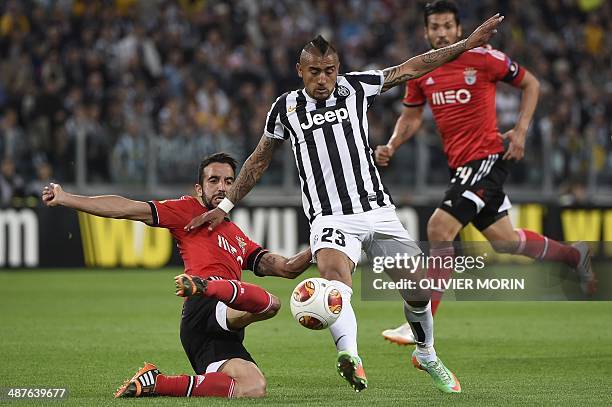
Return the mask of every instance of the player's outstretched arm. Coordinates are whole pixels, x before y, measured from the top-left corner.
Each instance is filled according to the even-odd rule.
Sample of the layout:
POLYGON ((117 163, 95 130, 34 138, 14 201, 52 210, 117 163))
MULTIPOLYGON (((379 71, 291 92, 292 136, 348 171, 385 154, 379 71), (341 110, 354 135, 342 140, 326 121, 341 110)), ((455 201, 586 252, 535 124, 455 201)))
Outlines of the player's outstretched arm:
POLYGON ((536 77, 528 71, 525 71, 525 74, 518 86, 521 90, 521 102, 517 122, 513 129, 508 130, 501 137, 510 141, 506 152, 503 157, 504 160, 520 160, 524 157, 525 143, 528 128, 531 122, 536 108, 539 95, 540 84, 536 77))
POLYGON ((383 70, 385 80, 382 88, 382 92, 386 91, 408 80, 419 77, 454 59, 467 50, 475 48, 486 44, 497 31, 496 28, 504 18, 498 13, 484 22, 466 39, 445 47, 434 50, 428 52, 414 57, 397 66, 387 68, 383 70))
POLYGON ((378 146, 375 151, 375 159, 377 164, 382 167, 388 166, 390 160, 400 146, 414 136, 421 125, 422 122, 423 106, 408 107, 405 107, 397 121, 392 135, 387 144, 378 146))
POLYGON ((245 162, 236 180, 227 194, 227 197, 234 205, 245 197, 259 180, 271 162, 273 154, 277 147, 282 144, 282 140, 275 139, 264 135, 253 152, 245 162))
POLYGON ((231 189, 227 193, 226 198, 214 209, 194 218, 184 228, 187 232, 205 224, 209 224, 209 230, 213 230, 224 218, 231 209, 236 204, 246 196, 258 181, 270 164, 273 154, 276 149, 283 141, 271 138, 264 135, 253 152, 245 162, 231 189))
POLYGON ((95 196, 83 196, 67 193, 63 189, 59 184, 52 183, 42 189, 42 201, 49 207, 62 206, 103 217, 141 221, 149 224, 153 224, 153 218, 150 206, 146 202, 136 201, 120 196, 115 195, 95 196))
POLYGON ((257 265, 257 270, 253 270, 259 275, 270 276, 276 276, 290 279, 294 279, 304 272, 311 265, 312 256, 310 246, 308 248, 289 258, 273 253, 265 253, 257 265))

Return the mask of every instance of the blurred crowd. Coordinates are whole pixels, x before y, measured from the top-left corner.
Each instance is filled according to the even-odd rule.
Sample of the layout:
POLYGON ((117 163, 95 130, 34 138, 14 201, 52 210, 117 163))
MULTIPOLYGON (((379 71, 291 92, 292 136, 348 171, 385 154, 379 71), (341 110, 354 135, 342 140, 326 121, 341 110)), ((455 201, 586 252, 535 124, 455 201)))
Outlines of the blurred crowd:
MULTIPOLYGON (((37 195, 41 185, 53 179, 70 184, 77 179, 75 158, 82 147, 88 183, 106 182, 144 184, 150 176, 158 183, 193 183, 198 162, 205 155, 222 149, 243 160, 260 139, 267 111, 277 95, 301 85, 294 66, 302 46, 320 32, 340 50, 342 71, 388 67, 429 49, 423 37, 423 2, 396 0, 243 0, 227 1, 179 0, 9 0, 0 3, 0 206, 9 205, 13 196, 37 195)), ((542 83, 541 98, 529 137, 525 161, 514 168, 512 183, 538 185, 548 171, 556 185, 582 183, 591 178, 600 185, 612 184, 611 96, 612 90, 611 3, 601 0, 546 0, 535 2, 516 0, 487 0, 458 2, 466 35, 482 20, 498 10, 507 16, 493 45, 532 71, 542 83)), ((386 142, 401 108, 402 88, 381 95, 370 115, 372 145, 386 142)), ((448 175, 432 121, 427 119, 421 135, 428 156, 427 182, 445 184, 448 175)), ((518 91, 501 84, 498 93, 499 126, 502 131, 512 128, 520 101, 518 91)), ((392 181, 413 182, 418 173, 414 165, 417 147, 412 141, 385 176, 392 181)), ((283 177, 283 158, 278 154, 266 181, 281 184, 283 177)))

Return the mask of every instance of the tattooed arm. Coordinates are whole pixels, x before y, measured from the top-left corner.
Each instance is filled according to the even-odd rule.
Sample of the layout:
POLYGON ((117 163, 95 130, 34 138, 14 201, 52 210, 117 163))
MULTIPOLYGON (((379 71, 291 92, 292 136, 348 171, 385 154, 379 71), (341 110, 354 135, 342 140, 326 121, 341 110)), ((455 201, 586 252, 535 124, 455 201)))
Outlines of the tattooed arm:
POLYGON ((291 279, 293 279, 297 277, 309 267, 311 263, 312 256, 310 247, 309 247, 289 258, 273 253, 265 253, 257 265, 256 270, 252 270, 259 276, 276 276, 291 279))
POLYGON ((496 32, 496 27, 500 24, 504 17, 496 14, 481 25, 467 38, 449 46, 429 51, 429 52, 416 56, 399 65, 387 68, 383 70, 384 78, 383 86, 381 91, 384 92, 397 85, 404 83, 405 81, 419 77, 454 59, 467 50, 486 44, 496 32))
MULTIPOLYGON (((231 189, 230 189, 225 197, 235 204, 245 197, 261 177, 270 164, 274 151, 282 142, 282 140, 274 139, 264 135, 261 139, 253 153, 248 157, 231 189)), ((209 225, 209 230, 213 230, 225 217, 228 213, 218 207, 208 211, 203 214, 193 218, 183 229, 189 231, 208 223, 209 225)))
POLYGON ((276 139, 263 135, 254 151, 248 158, 244 164, 237 178, 232 187, 227 193, 227 197, 231 202, 235 204, 244 198, 258 181, 270 164, 273 154, 277 147, 282 144, 283 140, 276 139))
POLYGON ((383 85, 382 92, 386 91, 397 85, 402 84, 406 81, 412 79, 419 77, 452 60, 467 50, 466 45, 467 40, 462 40, 449 46, 434 50, 428 52, 414 57, 397 66, 387 68, 383 70, 385 80, 383 85))

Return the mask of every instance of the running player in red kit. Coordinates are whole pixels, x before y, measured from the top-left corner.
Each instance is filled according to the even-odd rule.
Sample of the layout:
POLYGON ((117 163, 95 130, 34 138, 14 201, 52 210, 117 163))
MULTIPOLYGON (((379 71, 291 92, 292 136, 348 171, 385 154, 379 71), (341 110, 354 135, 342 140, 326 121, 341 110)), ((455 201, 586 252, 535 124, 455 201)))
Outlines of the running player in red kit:
POLYGON ((244 328, 251 323, 272 318, 280 308, 280 300, 259 286, 240 281, 242 270, 252 270, 258 276, 298 277, 311 263, 310 247, 289 259, 269 252, 252 241, 228 218, 213 231, 206 229, 188 232, 184 230, 184 225, 194 217, 216 207, 234 181, 236 161, 227 154, 219 153, 205 158, 200 165, 195 190, 197 197, 187 196, 172 200, 141 202, 114 195, 90 197, 65 193, 59 184, 51 184, 43 189, 42 198, 47 206, 62 206, 105 217, 140 221, 152 226, 167 228, 176 240, 185 268, 185 273, 175 277, 178 296, 188 297, 184 302, 180 332, 181 342, 195 372, 195 376, 184 375, 172 376, 161 374, 155 365, 148 363, 118 389, 114 397, 173 396, 263 397, 266 393, 266 380, 243 344, 244 328))
MULTIPOLYGON (((507 210, 512 206, 502 187, 510 169, 510 161, 523 159, 526 134, 536 107, 540 84, 533 75, 503 53, 488 46, 469 50, 454 60, 421 77, 407 82, 403 101, 405 108, 397 122, 392 136, 386 145, 376 147, 375 156, 378 165, 386 166, 397 149, 415 134, 421 124, 424 105, 429 104, 442 139, 451 174, 450 184, 440 204, 429 220, 427 230, 431 256, 453 256, 453 248, 451 243, 462 228, 471 222, 489 240, 496 251, 517 254, 543 260, 562 262, 575 269, 580 279, 582 290, 587 294, 594 293, 596 281, 590 265, 591 252, 585 243, 566 245, 529 230, 513 228, 507 210), (495 98, 496 85, 500 80, 521 89, 522 98, 518 118, 514 128, 501 135, 497 127, 495 98), (508 149, 504 150, 503 138, 509 141, 508 149)), ((442 0, 427 4, 424 13, 426 38, 434 49, 457 42, 462 35, 457 6, 451 2, 442 0)), ((390 341, 401 344, 411 344, 415 342, 410 327, 406 323, 398 328, 384 331, 383 336, 390 341)), ((434 278, 448 279, 453 271, 449 269, 429 269, 429 275, 434 278)), ((433 291, 432 296, 432 313, 435 313, 442 293, 433 291)))

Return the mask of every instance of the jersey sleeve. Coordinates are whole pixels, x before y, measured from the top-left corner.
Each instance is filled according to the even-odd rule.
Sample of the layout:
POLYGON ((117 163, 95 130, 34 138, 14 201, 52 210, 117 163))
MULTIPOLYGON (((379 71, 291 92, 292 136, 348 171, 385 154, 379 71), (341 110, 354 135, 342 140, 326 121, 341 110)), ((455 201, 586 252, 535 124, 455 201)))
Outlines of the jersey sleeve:
POLYGON ((489 80, 494 82, 503 81, 517 87, 524 77, 525 71, 519 64, 511 60, 507 55, 500 51, 492 49, 485 54, 486 64, 489 80))
POLYGON ((403 97, 402 102, 406 107, 412 107, 421 106, 426 103, 426 97, 423 92, 421 88, 416 80, 411 80, 406 82, 404 99, 403 97))
POLYGON ((276 139, 285 140, 289 138, 289 133, 281 121, 281 115, 285 113, 287 92, 276 100, 271 107, 267 115, 264 133, 265 136, 276 139))
POLYGON ((182 199, 176 199, 157 201, 148 201, 149 206, 150 205, 153 217, 153 222, 152 226, 171 229, 176 228, 181 228, 185 226, 187 222, 187 208, 189 204, 185 199, 181 198, 182 199))
POLYGON ((384 73, 380 70, 369 70, 371 71, 357 72, 351 72, 343 75, 349 82, 358 81, 364 91, 365 96, 369 98, 374 97, 380 94, 384 83, 384 73))
POLYGON ((254 242, 247 237, 246 242, 247 244, 245 250, 246 250, 245 254, 247 261, 243 265, 243 270, 252 270, 256 275, 261 276, 261 275, 257 273, 257 267, 260 261, 264 254, 268 253, 268 250, 264 249, 258 244, 254 242))

